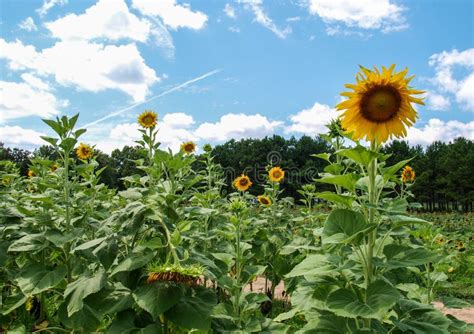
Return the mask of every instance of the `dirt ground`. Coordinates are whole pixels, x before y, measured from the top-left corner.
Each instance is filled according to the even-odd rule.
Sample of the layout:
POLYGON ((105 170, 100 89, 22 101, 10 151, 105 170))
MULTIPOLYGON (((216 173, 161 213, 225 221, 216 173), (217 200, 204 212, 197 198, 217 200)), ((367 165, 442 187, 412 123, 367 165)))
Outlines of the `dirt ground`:
MULTIPOLYGON (((455 309, 445 308, 441 302, 434 302, 433 305, 445 314, 449 314, 455 317, 468 323, 474 323, 474 307, 469 307, 461 309, 455 309)), ((265 279, 262 277, 258 277, 256 281, 253 282, 251 286, 247 287, 248 290, 252 289, 253 291, 265 293, 265 279)), ((284 285, 282 281, 276 288, 275 293, 275 298, 282 299, 288 299, 284 292, 284 285)), ((270 281, 267 288, 270 288, 270 281)))

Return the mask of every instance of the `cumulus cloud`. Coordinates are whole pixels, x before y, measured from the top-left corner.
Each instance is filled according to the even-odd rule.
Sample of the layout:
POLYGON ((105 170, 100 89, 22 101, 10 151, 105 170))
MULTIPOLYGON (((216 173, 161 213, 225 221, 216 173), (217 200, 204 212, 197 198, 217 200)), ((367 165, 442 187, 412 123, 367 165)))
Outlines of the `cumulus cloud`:
POLYGON ((255 17, 255 21, 271 31, 280 38, 285 39, 292 31, 291 27, 287 26, 286 28, 282 29, 277 27, 273 21, 264 10, 262 0, 238 0, 239 3, 243 4, 245 9, 252 11, 255 17))
POLYGON ((300 133, 310 135, 314 135, 327 132, 327 129, 325 125, 338 116, 335 109, 327 105, 318 103, 316 102, 311 108, 305 109, 290 117, 291 124, 285 128, 285 133, 300 133))
POLYGON ((124 0, 99 0, 96 4, 86 9, 84 13, 79 15, 73 14, 69 14, 54 21, 45 23, 46 28, 49 29, 53 37, 63 40, 90 40, 100 38, 105 38, 110 40, 129 39, 142 42, 146 41, 150 33, 151 25, 149 21, 141 19, 129 12, 128 7, 124 0))
POLYGON ((111 89, 120 90, 129 95, 136 101, 144 100, 149 91, 149 87, 160 80, 153 69, 146 65, 135 44, 130 44, 118 46, 95 43, 80 40, 76 41, 58 41, 54 46, 38 51, 32 45, 25 45, 20 41, 10 42, 0 39, 1 58, 7 59, 9 68, 13 70, 33 70, 40 76, 53 76, 58 84, 65 86, 72 86, 84 90, 95 92, 111 89))
POLYGON ((464 137, 471 140, 474 140, 474 121, 464 123, 456 120, 444 121, 435 118, 429 120, 423 127, 412 127, 408 129, 408 134, 405 139, 412 144, 428 145, 435 141, 442 141, 446 142, 451 141, 458 137, 464 137))
POLYGON ((261 138, 273 134, 277 128, 281 126, 283 122, 267 120, 267 117, 257 114, 253 115, 237 114, 230 113, 222 116, 218 122, 214 123, 205 122, 198 127, 195 132, 196 136, 204 140, 221 141, 225 141, 232 138, 236 139, 247 138, 261 138))
POLYGON ((19 28, 30 32, 33 31, 37 31, 38 29, 32 17, 29 17, 19 23, 19 28))
POLYGON ((58 114, 61 108, 68 106, 69 102, 66 100, 59 100, 51 93, 49 85, 40 79, 30 74, 26 73, 22 75, 24 82, 14 82, 0 81, 0 123, 6 120, 20 118, 30 116, 37 116, 47 118, 58 114))
POLYGON ((444 51, 440 53, 434 54, 429 58, 429 65, 434 68, 436 72, 434 77, 431 81, 437 88, 441 92, 452 94, 457 103, 466 110, 474 111, 474 48, 463 50, 462 52, 455 49, 451 51, 444 51))
MULTIPOLYGON (((348 0, 308 0, 309 12, 313 15, 317 15, 329 25, 336 24, 343 24, 347 27, 365 29, 376 29, 385 32, 395 31, 404 29, 408 27, 403 14, 404 9, 389 0, 360 0, 356 1, 348 0)), ((335 30, 330 28, 329 32, 334 33, 342 30, 341 29, 335 30)))
POLYGON ((26 129, 19 126, 4 126, 0 128, 0 142, 4 143, 8 147, 19 147, 30 148, 38 146, 45 144, 44 140, 39 137, 46 135, 31 129, 26 129))
POLYGON ((68 0, 44 0, 43 3, 43 5, 38 9, 36 11, 40 17, 42 17, 46 15, 54 6, 59 5, 63 5, 67 4, 68 0))
POLYGON ((450 106, 450 102, 449 98, 437 93, 429 92, 427 96, 427 107, 431 110, 447 110, 450 106))
MULTIPOLYGON (((161 144, 161 149, 170 149, 174 151, 179 150, 181 144, 186 141, 196 141, 197 139, 190 128, 194 123, 192 116, 182 113, 169 113, 164 116, 162 120, 158 120, 158 132, 157 139, 161 144)), ((133 123, 124 123, 116 125, 111 129, 107 138, 95 140, 98 148, 107 153, 111 152, 117 148, 121 148, 127 145, 132 146, 136 145, 135 141, 141 139, 141 134, 138 130, 140 126, 135 122, 133 123)))
POLYGON ((188 4, 179 5, 175 0, 162 0, 158 1, 142 0, 132 0, 132 6, 141 12, 144 16, 153 16, 158 17, 162 20, 164 24, 172 29, 187 28, 198 30, 203 28, 207 20, 207 15, 199 11, 193 11, 188 4))
POLYGON ((236 19, 236 13, 234 7, 227 3, 224 8, 223 10, 224 12, 229 18, 236 19))

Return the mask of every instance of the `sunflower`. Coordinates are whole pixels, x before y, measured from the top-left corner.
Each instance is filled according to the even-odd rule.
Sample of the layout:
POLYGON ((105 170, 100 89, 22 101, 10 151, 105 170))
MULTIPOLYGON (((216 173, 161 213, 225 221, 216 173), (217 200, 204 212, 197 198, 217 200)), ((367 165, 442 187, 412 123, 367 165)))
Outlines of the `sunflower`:
POLYGON ((92 147, 86 144, 82 143, 80 143, 80 144, 76 149, 76 154, 79 159, 84 160, 88 159, 92 157, 93 151, 92 147))
POLYGON ((414 182, 415 178, 415 172, 409 165, 405 166, 402 172, 401 179, 403 183, 412 182, 414 182))
POLYGON ((275 167, 271 168, 268 174, 269 176, 270 181, 275 182, 280 182, 283 180, 285 173, 280 167, 275 167))
POLYGON ((259 203, 263 205, 268 206, 272 204, 271 199, 268 197, 263 195, 259 195, 257 198, 259 203))
POLYGON ((245 191, 249 189, 252 184, 252 183, 247 175, 242 174, 242 175, 236 178, 233 183, 234 187, 239 191, 245 191))
POLYGON ((154 127, 157 123, 157 114, 154 112, 150 110, 146 110, 141 114, 139 115, 138 119, 138 123, 144 128, 150 128, 154 127))
POLYGON ((448 273, 451 273, 455 271, 455 268, 453 267, 449 267, 448 269, 448 273))
POLYGON ((196 144, 194 142, 190 141, 189 141, 181 144, 181 150, 188 154, 189 154, 193 153, 196 149, 196 144))
POLYGON ((59 168, 58 164, 54 163, 50 166, 50 171, 53 172, 54 172, 59 168))
POLYGON ((394 136, 398 138, 406 136, 407 132, 406 127, 412 126, 418 117, 411 103, 424 104, 422 99, 412 95, 423 94, 424 91, 412 89, 408 85, 414 76, 406 77, 408 69, 398 72, 394 72, 395 64, 387 68, 383 67, 381 72, 375 66, 373 71, 361 66, 361 70, 356 77, 357 84, 347 84, 346 87, 353 90, 352 92, 344 92, 340 95, 348 98, 336 106, 337 110, 345 111, 340 115, 342 127, 353 133, 353 139, 358 140, 365 138, 369 141, 375 141, 380 144, 386 141, 394 136))
POLYGON ((28 170, 28 175, 27 173, 28 177, 29 178, 31 178, 37 175, 36 174, 33 170, 28 170))

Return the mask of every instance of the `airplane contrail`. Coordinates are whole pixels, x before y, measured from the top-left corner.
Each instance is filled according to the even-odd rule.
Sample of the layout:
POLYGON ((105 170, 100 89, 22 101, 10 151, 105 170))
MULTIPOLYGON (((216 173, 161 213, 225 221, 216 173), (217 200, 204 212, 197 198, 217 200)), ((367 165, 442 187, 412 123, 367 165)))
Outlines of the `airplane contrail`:
POLYGON ((146 100, 139 102, 133 104, 124 108, 111 113, 101 118, 82 126, 86 128, 99 123, 103 121, 121 114, 138 106, 147 103, 151 101, 169 94, 180 89, 190 85, 196 82, 204 79, 217 73, 221 72, 220 68, 206 73, 200 76, 187 81, 183 83, 177 85, 168 90, 161 93, 146 100))

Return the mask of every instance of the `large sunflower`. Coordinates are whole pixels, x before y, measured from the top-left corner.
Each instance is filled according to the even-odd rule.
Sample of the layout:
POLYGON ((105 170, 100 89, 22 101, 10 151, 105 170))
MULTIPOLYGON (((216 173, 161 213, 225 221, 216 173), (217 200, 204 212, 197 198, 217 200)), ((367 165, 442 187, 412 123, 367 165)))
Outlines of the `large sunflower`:
POLYGON ((415 172, 409 165, 405 166, 402 172, 401 179, 403 183, 412 182, 414 182, 415 178, 415 172))
POLYGON ((281 182, 284 178, 285 172, 279 167, 274 167, 272 168, 271 168, 268 174, 270 181, 275 182, 281 182))
POLYGON ((236 178, 233 183, 234 187, 239 191, 245 191, 249 189, 252 184, 252 183, 247 175, 242 174, 242 175, 236 178))
POLYGON ((138 119, 138 123, 144 128, 149 128, 154 127, 157 123, 157 114, 154 112, 150 110, 146 110, 141 114, 139 115, 138 119))
POLYGON ((196 144, 194 142, 190 141, 189 142, 185 142, 181 144, 181 150, 188 154, 189 154, 193 153, 196 149, 196 144))
POLYGON ((76 154, 79 159, 84 160, 91 158, 93 154, 93 151, 92 147, 86 144, 82 143, 80 143, 80 144, 76 149, 76 154))
POLYGON ((398 73, 394 71, 395 64, 387 68, 383 67, 381 72, 375 66, 373 71, 361 66, 361 70, 356 77, 357 84, 348 84, 344 86, 353 90, 352 92, 344 92, 340 95, 348 98, 337 105, 336 109, 345 111, 340 115, 342 127, 353 133, 353 138, 357 140, 365 138, 369 141, 375 141, 380 144, 386 141, 394 136, 398 138, 406 136, 406 128, 413 125, 417 118, 417 114, 411 103, 424 104, 422 98, 413 97, 413 95, 425 93, 424 91, 412 89, 408 85, 414 76, 406 77, 408 68, 398 73))

